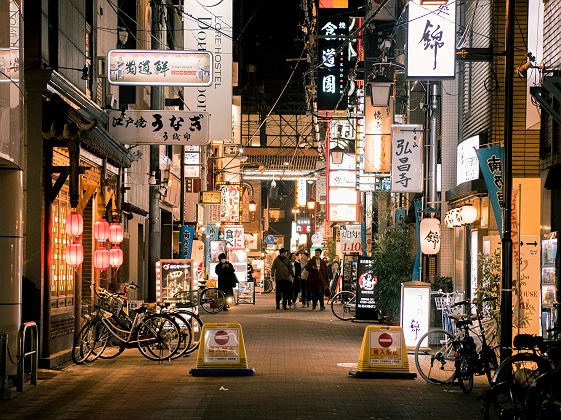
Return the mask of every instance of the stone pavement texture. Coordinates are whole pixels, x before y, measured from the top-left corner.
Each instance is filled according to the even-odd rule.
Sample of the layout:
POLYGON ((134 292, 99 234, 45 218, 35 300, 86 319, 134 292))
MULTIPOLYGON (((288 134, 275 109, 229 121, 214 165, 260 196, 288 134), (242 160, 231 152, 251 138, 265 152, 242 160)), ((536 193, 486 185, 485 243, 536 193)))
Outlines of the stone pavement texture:
MULTIPOLYGON (((286 311, 274 309, 274 295, 258 295, 256 305, 239 305, 216 315, 203 314, 204 322, 239 322, 243 329, 249 366, 255 368, 255 375, 248 377, 193 377, 187 372, 195 366, 196 354, 172 362, 158 363, 146 359, 135 349, 129 349, 116 359, 96 361, 88 365, 67 365, 58 372, 42 372, 49 377, 34 387, 27 384, 23 393, 16 393, 14 399, 0 402, 0 419, 302 419, 342 418, 347 419, 471 419, 480 418, 480 403, 476 399, 484 388, 483 381, 478 381, 472 394, 464 395, 457 386, 448 391, 446 387, 426 384, 420 377, 415 380, 381 379, 357 379, 348 375, 349 363, 357 363, 364 330, 367 324, 341 321, 335 318, 329 309, 322 311, 298 308, 286 311)), ((410 370, 415 371, 413 359, 410 355, 410 370)))

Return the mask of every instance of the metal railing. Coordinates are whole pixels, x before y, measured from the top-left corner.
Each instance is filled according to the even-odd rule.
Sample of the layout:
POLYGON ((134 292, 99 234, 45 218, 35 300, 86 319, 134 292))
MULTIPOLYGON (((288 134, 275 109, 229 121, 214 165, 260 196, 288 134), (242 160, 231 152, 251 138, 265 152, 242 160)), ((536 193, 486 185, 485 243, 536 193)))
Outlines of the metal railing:
POLYGON ((0 399, 4 400, 11 399, 11 394, 8 385, 7 365, 8 351, 8 334, 0 331, 0 399))
POLYGON ((17 375, 17 380, 16 387, 17 391, 22 392, 23 390, 25 371, 25 358, 29 356, 31 357, 31 385, 37 385, 38 369, 38 349, 39 347, 38 332, 37 326, 35 322, 27 322, 22 324, 19 330, 18 339, 17 375), (30 341, 30 348, 28 352, 25 351, 26 335, 27 331, 31 331, 34 335, 30 341))

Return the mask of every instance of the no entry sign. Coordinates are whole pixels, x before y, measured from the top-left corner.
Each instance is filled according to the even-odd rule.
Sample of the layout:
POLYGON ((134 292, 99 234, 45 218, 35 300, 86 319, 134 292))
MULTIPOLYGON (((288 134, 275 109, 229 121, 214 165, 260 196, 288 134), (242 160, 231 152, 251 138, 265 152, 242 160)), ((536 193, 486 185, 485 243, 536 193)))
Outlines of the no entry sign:
POLYGON ((381 346, 385 348, 392 346, 393 340, 391 335, 387 333, 384 333, 379 336, 378 341, 380 345, 381 346))

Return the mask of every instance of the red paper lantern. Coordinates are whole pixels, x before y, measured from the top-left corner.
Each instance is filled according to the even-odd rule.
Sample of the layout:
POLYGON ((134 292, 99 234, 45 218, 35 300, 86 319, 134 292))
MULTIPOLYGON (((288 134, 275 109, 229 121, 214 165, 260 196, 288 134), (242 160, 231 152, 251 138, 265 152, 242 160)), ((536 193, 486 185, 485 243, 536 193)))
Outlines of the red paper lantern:
POLYGON ((117 246, 115 246, 109 250, 110 260, 110 264, 111 266, 116 268, 121 266, 123 262, 124 256, 123 251, 117 246))
POLYGON ((97 241, 102 242, 103 242, 107 240, 109 236, 109 224, 105 219, 101 218, 99 220, 94 223, 94 237, 97 241))
POLYGON ((76 267, 82 264, 84 256, 83 251, 83 245, 79 242, 74 242, 67 245, 65 252, 65 260, 67 264, 73 267, 76 267))
POLYGON ((108 250, 103 248, 95 251, 93 255, 93 263, 95 268, 100 270, 104 270, 108 268, 110 265, 110 255, 108 250))
POLYGON ((73 211, 69 214, 68 214, 65 220, 66 230, 67 234, 74 236, 80 236, 83 232, 83 218, 81 214, 80 214, 73 211))
POLYGON ((109 227, 109 241, 113 244, 118 244, 122 242, 124 237, 124 230, 122 226, 118 223, 111 223, 109 227))

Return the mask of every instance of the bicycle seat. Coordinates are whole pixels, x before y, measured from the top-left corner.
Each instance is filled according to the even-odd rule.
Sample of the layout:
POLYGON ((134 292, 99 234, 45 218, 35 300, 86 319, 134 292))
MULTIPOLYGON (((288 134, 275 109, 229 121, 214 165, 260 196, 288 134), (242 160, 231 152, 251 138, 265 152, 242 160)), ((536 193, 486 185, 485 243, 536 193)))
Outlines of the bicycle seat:
POLYGON ((530 334, 519 334, 514 337, 513 344, 514 348, 519 350, 526 349, 532 350, 536 347, 540 347, 543 343, 543 337, 539 336, 535 336, 530 334))
POLYGON ((472 325, 472 320, 470 319, 458 319, 460 320, 456 320, 456 327, 461 329, 462 328, 469 325, 472 325))

